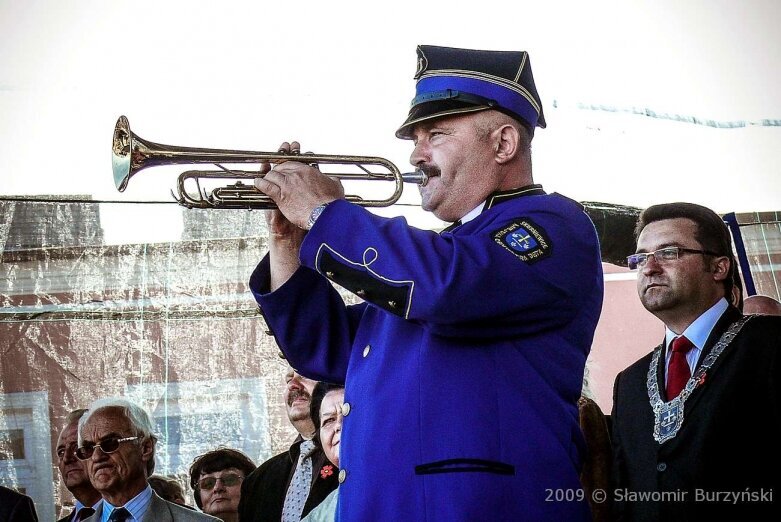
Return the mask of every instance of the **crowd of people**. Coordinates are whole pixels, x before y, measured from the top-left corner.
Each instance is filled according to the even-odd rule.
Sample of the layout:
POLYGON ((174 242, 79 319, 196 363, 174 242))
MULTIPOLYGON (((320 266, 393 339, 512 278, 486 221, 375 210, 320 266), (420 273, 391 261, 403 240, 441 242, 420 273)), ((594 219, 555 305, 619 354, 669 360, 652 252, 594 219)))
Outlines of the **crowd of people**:
MULTIPOLYGON (((414 142, 410 162, 429 178, 421 190, 423 208, 452 225, 440 233, 414 229, 401 218, 382 218, 346 200, 341 184, 307 163, 292 161, 265 167, 254 185, 279 206, 268 213, 269 251, 251 276, 250 288, 290 368, 283 393, 288 418, 299 435, 288 450, 259 465, 235 449, 219 448, 197 457, 189 471, 196 507, 186 506, 180 484, 153 474, 156 439, 148 412, 125 399, 103 399, 70 414, 58 440, 57 457, 64 484, 77 500, 67 522, 172 520, 277 521, 471 520, 638 521, 729 519, 777 520, 781 425, 780 320, 767 298, 732 299, 738 278, 728 227, 714 211, 689 202, 654 205, 642 212, 636 228, 637 249, 626 261, 636 272, 640 303, 666 325, 663 343, 617 376, 610 422, 581 397, 585 365, 602 307, 603 279, 598 239, 593 225, 580 205, 533 182, 530 145, 536 128, 546 125, 527 53, 419 46, 416 97, 397 136, 414 142), (360 305, 346 305, 332 282, 362 298, 360 305), (596 445, 608 447, 604 460, 594 463, 596 445)), ((34 521, 31 503, 1 500, 15 510, 34 521)), ((281 152, 300 153, 299 142, 283 142, 281 152)))

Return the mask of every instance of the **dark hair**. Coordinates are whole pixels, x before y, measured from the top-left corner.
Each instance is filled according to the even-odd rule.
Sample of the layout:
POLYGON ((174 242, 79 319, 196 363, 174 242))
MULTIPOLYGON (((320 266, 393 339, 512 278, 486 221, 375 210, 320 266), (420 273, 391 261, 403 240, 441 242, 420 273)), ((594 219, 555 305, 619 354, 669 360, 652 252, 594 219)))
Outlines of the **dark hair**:
POLYGON ((73 423, 78 421, 88 410, 85 408, 79 408, 81 409, 76 409, 68 413, 65 420, 65 425, 67 426, 73 423))
POLYGON ((730 264, 728 275, 723 281, 726 298, 731 301, 732 287, 734 283, 736 266, 732 251, 731 237, 727 226, 721 217, 709 208, 691 203, 678 202, 673 203, 654 205, 647 208, 640 214, 635 230, 636 241, 643 229, 650 223, 663 220, 683 218, 693 221, 697 227, 694 239, 701 244, 702 249, 713 252, 719 256, 725 256, 729 258, 730 264))
POLYGON ((176 497, 184 499, 184 492, 180 483, 174 479, 158 475, 153 475, 149 477, 148 482, 151 488, 162 498, 167 501, 176 503, 176 497))
POLYGON ((314 437, 313 439, 318 446, 322 448, 319 436, 319 430, 321 426, 320 415, 320 408, 323 400, 329 391, 344 389, 343 385, 321 382, 316 383, 311 396, 310 409, 310 416, 314 425, 315 431, 314 437))
POLYGON ((256 466, 250 458, 240 451, 228 448, 218 448, 218 449, 208 452, 195 458, 190 468, 190 484, 194 492, 194 498, 198 507, 202 508, 199 488, 197 486, 201 474, 217 472, 229 468, 235 468, 243 472, 245 477, 255 470, 256 466))

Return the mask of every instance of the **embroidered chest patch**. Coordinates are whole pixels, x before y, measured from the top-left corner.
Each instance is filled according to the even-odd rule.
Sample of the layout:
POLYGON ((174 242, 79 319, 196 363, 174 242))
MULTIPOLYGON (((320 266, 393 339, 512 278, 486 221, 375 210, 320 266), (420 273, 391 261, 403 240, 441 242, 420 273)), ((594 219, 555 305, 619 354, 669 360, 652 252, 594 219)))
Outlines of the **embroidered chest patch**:
POLYGON ((518 218, 505 227, 492 233, 494 241, 509 251, 518 258, 527 263, 533 263, 552 255, 552 244, 544 229, 528 218, 518 218))

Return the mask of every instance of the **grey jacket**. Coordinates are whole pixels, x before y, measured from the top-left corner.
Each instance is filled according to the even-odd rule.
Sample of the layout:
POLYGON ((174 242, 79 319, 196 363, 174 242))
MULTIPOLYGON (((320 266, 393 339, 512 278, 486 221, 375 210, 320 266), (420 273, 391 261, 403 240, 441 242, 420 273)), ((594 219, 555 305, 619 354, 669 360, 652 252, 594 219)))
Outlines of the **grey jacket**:
MULTIPOLYGON (((162 499, 154 491, 149 507, 143 517, 142 522, 210 522, 219 521, 219 519, 206 514, 194 511, 162 499)), ((102 514, 103 503, 101 503, 94 514, 83 522, 100 522, 102 514)))

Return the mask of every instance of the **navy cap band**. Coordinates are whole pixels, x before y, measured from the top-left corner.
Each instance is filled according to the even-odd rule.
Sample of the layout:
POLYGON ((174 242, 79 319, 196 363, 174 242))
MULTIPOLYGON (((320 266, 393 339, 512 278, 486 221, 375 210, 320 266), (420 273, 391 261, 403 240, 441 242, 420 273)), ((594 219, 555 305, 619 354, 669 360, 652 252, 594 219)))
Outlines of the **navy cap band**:
MULTIPOLYGON (((539 112, 527 98, 526 95, 519 96, 517 91, 510 89, 498 84, 472 78, 438 75, 420 79, 417 83, 416 88, 417 95, 415 100, 428 93, 445 91, 449 89, 460 93, 464 102, 463 94, 470 94, 483 100, 479 104, 500 108, 515 114, 527 123, 532 129, 538 125, 539 112), (490 106, 487 102, 492 102, 490 106)), ((413 100, 413 106, 417 104, 413 100)))
POLYGON ((468 93, 450 89, 444 89, 446 90, 427 92, 417 95, 412 102, 413 107, 421 103, 433 101, 456 100, 475 105, 485 105, 491 107, 495 106, 496 102, 490 99, 468 93))

